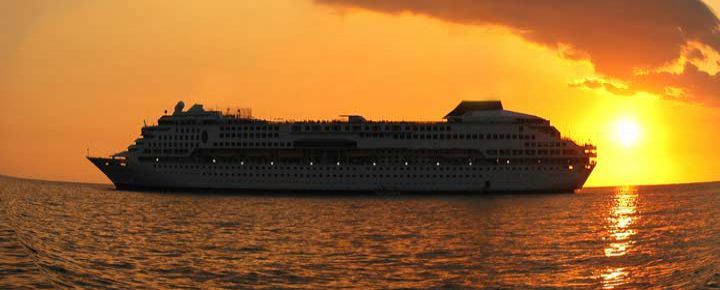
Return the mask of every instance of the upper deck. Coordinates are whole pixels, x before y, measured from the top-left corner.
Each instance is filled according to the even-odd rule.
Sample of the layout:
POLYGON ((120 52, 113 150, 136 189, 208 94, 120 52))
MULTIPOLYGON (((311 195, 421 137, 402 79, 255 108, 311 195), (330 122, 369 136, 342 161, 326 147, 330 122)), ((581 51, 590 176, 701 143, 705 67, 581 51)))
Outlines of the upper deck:
POLYGON ((345 120, 273 121, 253 118, 248 114, 230 114, 215 110, 206 110, 200 105, 194 105, 185 112, 183 103, 179 103, 171 115, 163 115, 156 126, 146 126, 141 129, 142 137, 127 149, 131 152, 138 152, 144 155, 159 155, 187 156, 198 150, 281 150, 311 148, 315 149, 352 148, 366 150, 388 149, 409 150, 478 150, 493 155, 571 155, 584 152, 583 148, 571 140, 561 137, 560 132, 546 120, 538 117, 504 110, 500 102, 462 102, 441 121, 372 121, 358 115, 347 115, 345 120))
POLYGON ((444 117, 442 121, 403 121, 369 120, 360 115, 341 115, 344 119, 332 120, 273 121, 253 118, 249 109, 228 110, 224 111, 216 110, 205 110, 202 104, 196 104, 186 111, 183 111, 184 103, 180 102, 176 105, 175 110, 172 114, 165 114, 158 121, 158 125, 214 125, 258 123, 262 124, 275 125, 349 125, 359 126, 364 124, 393 126, 404 125, 426 126, 431 125, 440 125, 448 123, 499 124, 522 124, 549 125, 549 121, 537 116, 504 110, 501 101, 463 101, 444 117))

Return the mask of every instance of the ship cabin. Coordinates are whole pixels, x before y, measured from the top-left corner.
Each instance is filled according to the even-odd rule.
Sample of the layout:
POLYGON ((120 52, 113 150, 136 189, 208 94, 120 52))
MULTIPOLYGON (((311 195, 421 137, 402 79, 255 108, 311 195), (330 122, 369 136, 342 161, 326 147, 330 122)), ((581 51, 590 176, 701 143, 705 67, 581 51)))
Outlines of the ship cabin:
POLYGON ((500 101, 463 101, 445 116, 443 121, 424 122, 408 121, 371 121, 359 115, 344 115, 345 120, 323 121, 288 121, 276 122, 253 118, 247 111, 225 112, 205 109, 198 103, 185 110, 182 101, 177 104, 173 113, 163 115, 155 126, 143 126, 140 137, 130 146, 127 154, 139 162, 156 163, 162 162, 204 164, 315 164, 377 166, 381 164, 411 166, 468 165, 509 165, 573 167, 594 165, 595 149, 592 145, 580 145, 569 139, 561 137, 560 132, 544 118, 505 110, 500 101))

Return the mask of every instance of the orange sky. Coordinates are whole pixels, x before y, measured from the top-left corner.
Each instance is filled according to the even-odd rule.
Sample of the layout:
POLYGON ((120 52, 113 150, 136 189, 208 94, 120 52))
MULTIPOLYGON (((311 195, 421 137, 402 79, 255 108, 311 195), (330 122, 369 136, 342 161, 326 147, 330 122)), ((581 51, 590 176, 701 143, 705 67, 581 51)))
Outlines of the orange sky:
MULTIPOLYGON (((720 155, 714 151, 720 141, 716 126, 720 123, 720 91, 716 91, 720 61, 716 34, 700 35, 704 60, 692 59, 693 43, 678 49, 675 37, 657 38, 657 55, 646 57, 640 53, 648 44, 627 37, 610 44, 614 33, 586 32, 606 37, 595 39, 543 22, 543 15, 514 18, 517 9, 489 20, 436 12, 436 7, 401 7, 399 12, 390 8, 365 6, 366 1, 318 0, 220 1, 2 1, 0 5, 0 75, 0 174, 46 179, 98 182, 109 181, 84 158, 88 146, 93 154, 106 155, 122 150, 138 136, 144 119, 152 122, 179 100, 215 106, 248 106, 257 117, 295 119, 318 118, 331 119, 341 114, 358 113, 374 119, 411 120, 438 120, 461 100, 501 99, 508 109, 546 117, 564 133, 580 140, 591 140, 599 146, 598 165, 587 185, 646 184, 720 180, 720 155), (637 125, 637 142, 629 147, 618 139, 618 123, 626 120, 637 125), (665 95, 666 87, 684 87, 685 96, 665 95), (696 74, 682 68, 688 63, 699 69, 696 74), (654 71, 648 74, 632 74, 640 69, 654 71), (569 45, 553 45, 555 40, 569 45)), ((627 26, 654 21, 629 20, 616 22, 627 26)), ((588 20, 591 29, 624 29, 599 26, 588 20)), ((720 0, 705 2, 717 11, 720 0)))

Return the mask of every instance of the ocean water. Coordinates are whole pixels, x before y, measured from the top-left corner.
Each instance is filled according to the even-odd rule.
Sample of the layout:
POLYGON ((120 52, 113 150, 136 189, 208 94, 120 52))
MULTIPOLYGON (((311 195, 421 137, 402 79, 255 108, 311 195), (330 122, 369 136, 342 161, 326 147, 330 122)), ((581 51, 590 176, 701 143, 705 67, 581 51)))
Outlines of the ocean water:
POLYGON ((467 289, 598 288, 717 288, 720 283, 720 183, 669 186, 594 188, 571 194, 478 196, 474 195, 433 196, 331 196, 162 193, 116 191, 112 186, 34 181, 0 177, 0 289, 31 288, 96 288, 143 289, 184 288, 297 289, 342 288, 366 289, 387 288, 467 289))

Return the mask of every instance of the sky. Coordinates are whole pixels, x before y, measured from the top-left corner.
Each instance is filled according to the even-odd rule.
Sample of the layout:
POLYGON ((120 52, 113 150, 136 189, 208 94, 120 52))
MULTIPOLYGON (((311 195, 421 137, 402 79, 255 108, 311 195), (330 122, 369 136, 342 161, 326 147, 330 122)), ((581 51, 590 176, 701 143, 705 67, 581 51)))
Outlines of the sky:
POLYGON ((549 119, 563 134, 580 142, 592 142, 598 146, 598 165, 588 181, 589 186, 677 183, 720 180, 720 155, 716 151, 720 136, 716 128, 720 121, 720 28, 716 12, 720 10, 720 0, 704 1, 639 0, 635 1, 407 0, 384 1, 358 0, 172 1, 50 1, 0 1, 0 137, 0 174, 43 179, 108 183, 107 179, 84 158, 88 151, 93 155, 108 155, 125 149, 138 136, 144 120, 151 124, 179 100, 214 107, 250 107, 256 117, 271 119, 333 119, 342 114, 361 114, 375 120, 439 120, 462 100, 502 99, 506 109, 533 114, 549 119))

